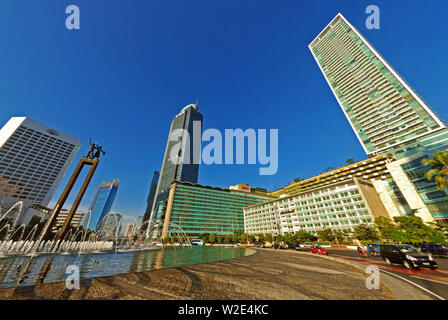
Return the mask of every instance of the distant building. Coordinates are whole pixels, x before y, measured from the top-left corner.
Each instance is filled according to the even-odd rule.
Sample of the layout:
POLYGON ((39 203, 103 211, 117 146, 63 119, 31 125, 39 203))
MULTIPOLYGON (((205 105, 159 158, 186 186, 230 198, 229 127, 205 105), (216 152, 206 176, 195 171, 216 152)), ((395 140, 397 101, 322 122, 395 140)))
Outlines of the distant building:
POLYGON ((166 146, 162 167, 151 212, 151 221, 161 220, 158 217, 158 212, 166 207, 170 187, 173 181, 182 181, 196 183, 198 179, 199 161, 201 156, 200 151, 194 148, 194 141, 198 140, 201 144, 203 115, 199 113, 197 104, 191 104, 184 107, 179 114, 176 115, 171 124, 168 140, 166 146), (170 138, 178 129, 182 129, 188 132, 190 138, 189 149, 186 141, 170 140, 170 138), (179 156, 181 160, 177 164, 171 157, 171 153, 174 147, 180 143, 179 156))
POLYGON ((98 230, 99 227, 104 217, 111 209, 117 193, 120 182, 121 181, 116 179, 110 181, 104 182, 100 184, 96 192, 88 210, 91 212, 91 216, 90 221, 88 228, 92 230, 98 230))
POLYGON ((142 224, 142 230, 146 230, 151 216, 151 212, 153 205, 154 200, 160 175, 160 171, 154 171, 154 173, 151 182, 148 196, 147 201, 147 207, 143 217, 142 224))
POLYGON ((163 224, 162 238, 166 236, 171 232, 176 233, 179 227, 189 236, 196 236, 202 233, 211 233, 224 235, 239 231, 241 233, 244 229, 244 221, 243 208, 274 199, 266 195, 265 196, 244 191, 234 190, 208 186, 204 186, 187 182, 174 181, 171 186, 167 203, 163 211, 159 211, 163 224))
POLYGON ((76 138, 25 117, 12 117, 0 130, 0 201, 7 199, 24 202, 25 207, 35 204, 47 206, 81 146, 80 140, 76 138))
POLYGON ((126 226, 124 234, 125 237, 127 238, 131 237, 136 229, 136 224, 132 223, 128 223, 126 226))
MULTIPOLYGON (((46 207, 41 205, 33 204, 26 210, 19 224, 23 224, 26 226, 31 227, 37 224, 41 224, 47 221, 52 211, 52 209, 46 207)), ((69 210, 62 209, 59 214, 53 227, 51 232, 56 233, 64 223, 67 217, 69 210)), ((78 210, 74 215, 70 224, 71 227, 76 228, 80 225, 84 217, 84 213, 78 210)))
POLYGON ((267 195, 267 189, 256 187, 251 187, 247 184, 236 184, 238 185, 228 187, 230 190, 234 190, 251 193, 257 193, 263 195, 267 195))
POLYGON ((121 236, 124 229, 123 224, 122 226, 123 217, 120 213, 112 212, 108 212, 106 216, 100 222, 96 231, 101 235, 103 239, 106 238, 113 238, 117 236, 119 237, 121 236))

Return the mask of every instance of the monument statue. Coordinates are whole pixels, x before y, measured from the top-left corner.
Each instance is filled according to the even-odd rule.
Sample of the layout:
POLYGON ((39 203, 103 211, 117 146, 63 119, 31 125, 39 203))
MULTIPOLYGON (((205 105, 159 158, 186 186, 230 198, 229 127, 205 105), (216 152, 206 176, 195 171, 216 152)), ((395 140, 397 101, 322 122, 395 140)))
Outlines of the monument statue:
POLYGON ((101 154, 101 152, 104 156, 106 153, 107 152, 103 151, 102 146, 99 146, 96 142, 92 144, 91 138, 89 138, 90 147, 88 152, 86 156, 86 158, 91 159, 99 159, 101 154))

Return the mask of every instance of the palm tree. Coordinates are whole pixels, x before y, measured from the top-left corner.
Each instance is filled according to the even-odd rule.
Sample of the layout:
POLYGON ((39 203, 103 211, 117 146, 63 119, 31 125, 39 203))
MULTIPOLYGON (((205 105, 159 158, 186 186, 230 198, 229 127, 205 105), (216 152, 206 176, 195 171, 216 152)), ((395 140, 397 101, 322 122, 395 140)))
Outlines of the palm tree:
POLYGON ((421 161, 422 165, 432 167, 424 175, 427 180, 434 178, 437 188, 442 191, 448 188, 448 151, 437 151, 432 158, 426 158, 421 161))
POLYGON ((349 164, 354 164, 355 162, 356 161, 352 158, 350 158, 346 160, 346 163, 349 164))

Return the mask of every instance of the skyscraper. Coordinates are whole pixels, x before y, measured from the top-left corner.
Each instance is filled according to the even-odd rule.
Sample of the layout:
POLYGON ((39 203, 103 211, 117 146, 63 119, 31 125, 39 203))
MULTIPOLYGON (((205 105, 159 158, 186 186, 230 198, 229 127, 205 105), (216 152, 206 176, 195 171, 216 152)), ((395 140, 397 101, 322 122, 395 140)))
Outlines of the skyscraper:
POLYGON ((309 46, 312 53, 331 89, 367 154, 374 155, 384 152, 397 155, 429 145, 436 143, 448 143, 448 132, 445 125, 435 113, 369 43, 342 15, 338 14, 309 46))
POLYGON ((438 221, 448 224, 448 191, 438 190, 434 181, 428 181, 423 175, 430 167, 424 167, 421 162, 423 158, 431 156, 432 152, 439 150, 448 150, 448 132, 446 125, 424 101, 349 22, 339 13, 309 46, 314 57, 338 102, 366 152, 369 156, 387 153, 393 160, 385 165, 391 178, 385 181, 372 181, 391 217, 402 214, 418 216, 426 222, 438 221))
POLYGON ((184 107, 179 114, 176 115, 171 124, 170 130, 167 143, 157 188, 151 211, 151 221, 161 218, 158 215, 159 208, 163 208, 168 199, 169 189, 174 180, 197 183, 199 166, 200 152, 200 148, 197 148, 197 141, 201 142, 203 115, 199 113, 197 104, 191 104, 184 107), (178 140, 172 138, 180 128, 188 133, 190 139, 185 139, 181 138, 178 140), (172 152, 180 143, 180 147, 178 151, 178 156, 180 161, 176 162, 172 157, 172 152))
POLYGON ((92 230, 98 230, 105 215, 110 212, 118 190, 120 180, 113 180, 101 183, 98 188, 90 205, 89 210, 91 214, 90 220, 88 228, 92 230))
POLYGON ((158 181, 159 181, 160 173, 159 171, 154 171, 154 173, 151 182, 148 196, 147 201, 147 207, 141 223, 142 230, 146 230, 147 227, 151 216, 151 211, 153 206, 154 198, 156 193, 158 181))
POLYGON ((23 201, 26 207, 35 204, 47 206, 67 170, 71 164, 81 145, 81 141, 77 138, 71 136, 25 117, 13 117, 0 129, 0 200, 9 199, 23 201))

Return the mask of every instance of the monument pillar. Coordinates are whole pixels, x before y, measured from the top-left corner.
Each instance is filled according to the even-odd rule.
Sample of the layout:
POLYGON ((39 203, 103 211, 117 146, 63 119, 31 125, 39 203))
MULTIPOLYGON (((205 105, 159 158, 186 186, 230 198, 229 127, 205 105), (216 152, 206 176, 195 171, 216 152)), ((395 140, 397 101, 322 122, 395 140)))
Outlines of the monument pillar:
POLYGON ((88 187, 99 163, 99 158, 101 154, 105 154, 101 147, 96 144, 92 144, 90 140, 90 148, 86 157, 82 157, 54 208, 41 233, 36 243, 40 244, 42 240, 46 240, 57 220, 57 218, 85 165, 89 165, 91 167, 75 200, 70 210, 69 211, 66 219, 58 233, 53 244, 52 251, 57 250, 56 245, 57 241, 63 239, 69 229, 71 222, 88 187))

